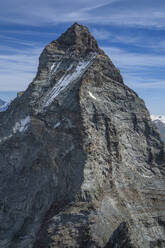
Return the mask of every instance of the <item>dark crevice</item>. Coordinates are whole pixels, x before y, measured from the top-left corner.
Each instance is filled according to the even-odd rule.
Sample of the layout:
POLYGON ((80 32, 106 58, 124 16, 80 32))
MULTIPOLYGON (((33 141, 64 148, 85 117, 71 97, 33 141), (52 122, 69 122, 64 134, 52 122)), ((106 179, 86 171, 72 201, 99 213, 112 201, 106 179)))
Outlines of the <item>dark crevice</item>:
POLYGON ((99 122, 98 114, 97 110, 94 104, 93 105, 94 112, 93 115, 93 119, 92 120, 95 125, 96 129, 97 131, 98 129, 98 120, 99 122))
POLYGON ((108 242, 105 246, 104 248, 134 248, 134 247, 131 243, 130 236, 127 224, 126 222, 122 222, 113 233, 110 238, 108 242))
POLYGON ((111 145, 110 142, 111 144, 110 140, 109 127, 109 120, 106 116, 104 119, 105 123, 105 134, 107 145, 107 149, 110 153, 110 149, 111 145))

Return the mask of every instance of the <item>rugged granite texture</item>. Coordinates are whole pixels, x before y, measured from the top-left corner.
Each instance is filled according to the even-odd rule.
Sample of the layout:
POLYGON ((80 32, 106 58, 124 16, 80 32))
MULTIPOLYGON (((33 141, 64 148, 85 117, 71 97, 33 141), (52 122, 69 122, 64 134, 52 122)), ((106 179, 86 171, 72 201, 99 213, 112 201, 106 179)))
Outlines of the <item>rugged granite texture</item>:
POLYGON ((55 248, 59 247, 134 248, 165 247, 165 166, 165 153, 164 146, 143 102, 135 93, 124 84, 120 74, 111 61, 98 46, 96 41, 90 34, 87 28, 76 23, 69 28, 59 39, 47 45, 40 57, 38 72, 35 79, 24 93, 19 95, 11 104, 6 112, 0 114, 0 198, 1 202, 0 215, 0 248, 55 248))

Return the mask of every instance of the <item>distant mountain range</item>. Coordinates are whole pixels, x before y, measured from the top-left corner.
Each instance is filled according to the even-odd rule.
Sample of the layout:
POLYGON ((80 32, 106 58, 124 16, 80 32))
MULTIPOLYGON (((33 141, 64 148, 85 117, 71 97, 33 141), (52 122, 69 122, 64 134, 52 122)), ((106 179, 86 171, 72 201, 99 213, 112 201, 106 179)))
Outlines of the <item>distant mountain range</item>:
POLYGON ((8 107, 9 103, 7 103, 4 101, 0 99, 0 112, 6 111, 8 107))
POLYGON ((6 103, 4 101, 0 99, 0 106, 4 105, 6 103))
POLYGON ((155 123, 158 128, 159 129, 162 140, 165 142, 165 116, 161 115, 151 115, 151 118, 154 123, 155 123))

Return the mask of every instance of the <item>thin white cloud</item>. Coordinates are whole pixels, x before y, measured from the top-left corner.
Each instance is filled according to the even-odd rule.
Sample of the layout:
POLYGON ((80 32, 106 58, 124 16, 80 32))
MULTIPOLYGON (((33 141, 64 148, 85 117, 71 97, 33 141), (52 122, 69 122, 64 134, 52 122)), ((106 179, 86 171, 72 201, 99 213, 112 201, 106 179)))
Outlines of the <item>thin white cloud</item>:
POLYGON ((99 27, 95 28, 92 28, 91 31, 92 35, 98 40, 103 41, 107 41, 112 44, 113 43, 115 43, 119 46, 124 44, 129 45, 130 45, 135 48, 137 47, 140 48, 147 48, 150 52, 164 52, 165 50, 165 40, 164 36, 159 36, 153 35, 153 33, 149 35, 144 32, 136 32, 136 30, 135 29, 124 32, 121 31, 119 34, 116 30, 111 30, 111 28, 106 26, 106 30, 104 27, 104 29, 99 27))
POLYGON ((111 57, 113 62, 118 66, 122 68, 129 68, 131 69, 133 67, 156 67, 164 67, 165 61, 165 56, 163 55, 139 53, 131 52, 115 47, 102 47, 103 50, 111 57))
POLYGON ((143 77, 137 77, 140 76, 138 73, 133 77, 132 77, 129 75, 125 75, 125 79, 126 83, 129 87, 137 90, 138 89, 165 89, 165 80, 158 80, 156 81, 155 79, 149 78, 146 80, 145 81, 143 77))
POLYGON ((107 40, 114 43, 119 43, 128 44, 137 45, 141 44, 142 37, 132 33, 133 34, 128 34, 122 35, 124 34, 119 34, 115 31, 116 32, 110 31, 107 29, 98 28, 94 28, 90 30, 92 31, 91 32, 96 39, 99 40, 107 40))
POLYGON ((107 40, 111 37, 112 38, 113 37, 113 33, 107 30, 95 28, 91 30, 92 35, 98 40, 107 40))
MULTIPOLYGON (((42 47, 38 47, 33 44, 31 47, 26 47, 26 49, 18 49, 10 47, 9 46, 6 54, 0 55, 0 91, 16 91, 25 90, 28 85, 33 79, 36 73, 38 64, 38 57, 42 50, 42 47)), ((0 46, 0 50, 1 50, 5 47, 1 46, 0 46)))
POLYGON ((139 53, 133 53, 126 50, 115 47, 103 47, 102 49, 107 53, 112 60, 113 62, 122 72, 123 77, 126 84, 130 87, 134 89, 165 89, 165 80, 161 79, 159 73, 163 71, 164 70, 165 58, 163 55, 139 53))
POLYGON ((89 20, 93 16, 88 13, 94 11, 99 8, 103 7, 108 4, 119 1, 121 0, 103 0, 100 4, 100 0, 89 0, 91 1, 84 0, 80 1, 74 0, 55 0, 57 1, 49 0, 46 1, 42 0, 29 0, 28 2, 24 0, 13 0, 12 2, 9 0, 5 0, 7 1, 2 2, 0 12, 0 21, 4 23, 11 23, 24 24, 36 26, 46 24, 52 24, 68 22, 81 21, 89 20))
MULTIPOLYGON (((125 50, 114 47, 103 47, 103 50, 107 53, 118 68, 122 70, 125 82, 132 88, 165 88, 165 84, 164 80, 156 79, 152 74, 153 68, 164 68, 165 61, 165 57, 160 55, 146 54, 142 54, 132 53, 125 50), (148 75, 146 78, 146 74, 148 75)), ((8 54, 0 55, 0 91, 17 91, 24 90, 32 80, 36 74, 38 63, 38 58, 43 48, 44 47, 38 47, 35 43, 30 47, 25 48, 27 49, 16 49, 12 47, 8 49, 8 54)), ((0 46, 0 50, 5 48, 0 46)))
POLYGON ((59 23, 79 21, 79 22, 88 23, 105 24, 112 25, 139 26, 151 28, 165 28, 165 6, 162 0, 153 1, 145 0, 131 1, 133 0, 106 0, 102 1, 98 0, 89 0, 91 1, 84 0, 80 1, 72 0, 55 0, 57 1, 49 0, 46 1, 42 0, 31 0, 27 1, 23 0, 7 0, 2 2, 1 6, 0 15, 0 21, 4 23, 12 23, 34 25, 55 24, 59 23))

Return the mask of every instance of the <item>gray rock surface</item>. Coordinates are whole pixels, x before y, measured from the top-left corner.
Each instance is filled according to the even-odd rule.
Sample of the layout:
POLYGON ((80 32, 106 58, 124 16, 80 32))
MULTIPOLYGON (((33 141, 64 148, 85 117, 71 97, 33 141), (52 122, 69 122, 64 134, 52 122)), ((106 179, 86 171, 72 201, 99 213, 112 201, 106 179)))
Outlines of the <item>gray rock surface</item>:
POLYGON ((159 134, 151 120, 143 101, 139 98, 137 94, 125 85, 120 74, 111 61, 98 46, 96 41, 90 34, 87 28, 76 23, 56 40, 47 45, 40 57, 37 75, 26 91, 13 101, 6 112, 0 113, 0 216, 0 248, 48 248, 71 247, 80 248, 84 247, 107 248, 134 248, 165 247, 165 166, 165 150, 159 134))

